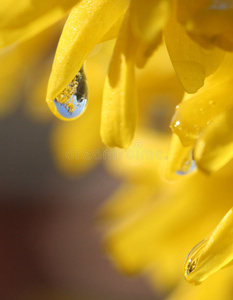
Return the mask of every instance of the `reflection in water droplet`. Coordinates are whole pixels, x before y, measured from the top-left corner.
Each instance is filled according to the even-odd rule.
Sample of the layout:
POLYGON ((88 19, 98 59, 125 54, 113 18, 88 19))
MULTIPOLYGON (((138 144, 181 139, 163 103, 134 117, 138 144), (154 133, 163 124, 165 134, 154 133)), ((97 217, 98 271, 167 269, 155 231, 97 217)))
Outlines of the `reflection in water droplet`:
POLYGON ((208 241, 208 238, 205 238, 194 247, 189 253, 186 258, 184 266, 184 275, 187 281, 194 284, 200 284, 200 281, 196 281, 193 279, 188 278, 189 275, 196 270, 197 270, 199 258, 203 248, 204 248, 208 241))
POLYGON ((175 128, 176 126, 176 128, 180 125, 180 121, 176 121, 174 125, 175 128))
POLYGON ((181 176, 187 175, 195 171, 197 168, 195 161, 191 158, 191 159, 186 160, 181 169, 176 171, 177 176, 178 175, 182 175, 181 176))
POLYGON ((75 119, 81 115, 84 111, 87 105, 88 93, 88 89, 86 76, 82 67, 78 73, 75 77, 67 86, 53 101, 57 110, 58 114, 62 117, 69 120, 70 119, 75 119))

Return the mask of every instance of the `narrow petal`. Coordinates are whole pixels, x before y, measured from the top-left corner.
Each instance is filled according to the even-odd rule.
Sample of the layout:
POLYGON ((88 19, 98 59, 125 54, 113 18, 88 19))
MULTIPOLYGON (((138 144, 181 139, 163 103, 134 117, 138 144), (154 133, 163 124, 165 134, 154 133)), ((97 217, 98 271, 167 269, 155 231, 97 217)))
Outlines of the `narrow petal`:
POLYGON ((180 24, 176 20, 174 15, 170 20, 164 32, 165 39, 169 54, 175 70, 180 81, 187 93, 191 94, 197 92, 197 90, 203 86, 205 78, 215 71, 224 58, 224 52, 219 49, 213 49, 205 50, 190 38, 180 24))
POLYGON ((201 136, 198 140, 194 152, 195 160, 197 164, 200 169, 207 173, 211 173, 217 171, 233 158, 233 111, 229 110, 218 117, 206 128, 201 136))
POLYGON ((90 57, 89 58, 86 64, 86 69, 88 78, 89 90, 89 104, 87 107, 87 113, 80 118, 73 122, 60 122, 58 119, 51 132, 51 146, 53 154, 53 158, 58 169, 63 173, 70 176, 78 175, 87 172, 94 167, 104 159, 103 149, 103 145, 101 141, 99 132, 102 95, 102 91, 107 70, 109 59, 111 55, 114 43, 104 43, 98 53, 90 57))
POLYGON ((127 0, 121 0, 117 1, 111 0, 96 0, 91 2, 88 0, 83 0, 72 10, 64 28, 58 45, 50 78, 48 86, 47 99, 48 104, 53 109, 53 100, 73 79, 83 64, 89 54, 96 44, 98 44, 105 35, 117 21, 127 7, 127 0))
POLYGON ((184 270, 185 276, 188 282, 195 284, 199 284, 211 275, 220 269, 232 262, 233 258, 233 210, 231 209, 224 217, 212 233, 198 244, 194 247, 188 255, 186 259, 184 270))
POLYGON ((101 136, 104 143, 109 147, 114 147, 127 148, 131 142, 133 138, 137 120, 137 103, 136 98, 135 75, 135 70, 134 63, 129 55, 131 44, 130 45, 131 37, 129 27, 129 16, 128 13, 122 26, 120 34, 118 38, 110 64, 107 78, 105 83, 102 108, 101 131, 101 136))
POLYGON ((218 115, 231 108, 233 104, 232 87, 231 88, 233 77, 232 69, 233 65, 233 55, 228 53, 221 66, 214 74, 207 78, 204 86, 194 95, 186 95, 187 101, 182 102, 177 108, 171 124, 173 130, 180 138, 183 145, 188 146, 192 145, 203 129, 206 126, 218 115))
POLYGON ((171 0, 162 0, 152 1, 148 0, 144 1, 137 0, 131 1, 130 12, 130 19, 131 29, 132 33, 135 38, 135 44, 132 48, 132 52, 135 58, 135 62, 138 67, 142 68, 145 64, 148 59, 153 53, 162 40, 162 31, 167 21, 170 14, 171 8, 171 0))
POLYGON ((6 1, 2 0, 0 2, 0 49, 9 45, 15 42, 24 40, 33 36, 37 34, 63 18, 68 11, 77 3, 77 0, 70 0, 48 1, 44 0, 38 1, 21 0, 16 2, 13 0, 6 1))
POLYGON ((227 300, 232 300, 232 271, 224 269, 221 274, 215 274, 218 276, 213 276, 207 281, 202 285, 196 286, 192 286, 188 285, 181 277, 181 279, 176 287, 166 299, 167 300, 205 300, 207 299, 216 300, 222 299, 227 300))

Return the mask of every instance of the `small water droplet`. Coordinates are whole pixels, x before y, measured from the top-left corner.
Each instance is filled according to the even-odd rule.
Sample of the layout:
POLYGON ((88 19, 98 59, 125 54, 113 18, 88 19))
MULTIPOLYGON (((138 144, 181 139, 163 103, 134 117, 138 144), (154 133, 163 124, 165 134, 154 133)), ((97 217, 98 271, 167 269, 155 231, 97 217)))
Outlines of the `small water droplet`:
POLYGON ((199 110, 202 114, 203 112, 204 114, 205 110, 204 108, 200 108, 199 110))
POLYGON ((200 283, 199 281, 195 281, 187 277, 197 269, 198 265, 199 258, 202 251, 208 241, 208 238, 205 238, 194 247, 188 254, 185 261, 184 268, 184 275, 186 279, 187 280, 191 283, 195 284, 199 284, 200 283))
POLYGON ((210 106, 214 107, 216 104, 216 102, 212 100, 210 100, 209 103, 210 106))
POLYGON ((62 117, 68 120, 71 119, 75 119, 79 117, 84 111, 87 105, 88 95, 88 89, 86 76, 84 71, 82 67, 78 73, 74 78, 67 86, 53 101, 57 110, 58 114, 62 117))
POLYGON ((187 160, 184 164, 181 169, 176 171, 177 175, 181 175, 182 176, 190 174, 194 172, 197 168, 195 161, 192 158, 191 160, 187 160))
POLYGON ((176 126, 176 128, 180 125, 180 121, 176 121, 174 125, 175 128, 176 126))
POLYGON ((195 171, 197 168, 195 161, 193 158, 193 153, 191 150, 187 157, 180 169, 176 171, 177 176, 178 175, 182 175, 181 176, 187 175, 195 171))

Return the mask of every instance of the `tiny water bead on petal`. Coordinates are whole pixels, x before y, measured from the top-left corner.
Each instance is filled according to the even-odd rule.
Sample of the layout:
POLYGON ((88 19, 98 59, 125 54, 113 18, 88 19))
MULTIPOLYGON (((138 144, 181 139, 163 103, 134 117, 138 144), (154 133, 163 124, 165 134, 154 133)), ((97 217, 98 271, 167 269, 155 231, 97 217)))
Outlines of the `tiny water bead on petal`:
POLYGON ((53 100, 53 104, 54 104, 56 109, 55 114, 58 117, 64 120, 73 120, 78 118, 84 111, 86 109, 88 97, 88 89, 86 76, 82 67, 78 73, 75 77, 59 95, 53 100))
POLYGON ((176 174, 179 175, 183 176, 186 175, 193 173, 197 168, 195 160, 193 158, 193 151, 191 150, 181 166, 179 170, 176 171, 176 174))
POLYGON ((192 280, 191 280, 187 277, 197 269, 198 265, 199 256, 202 250, 205 246, 208 241, 208 239, 204 239, 196 245, 189 253, 186 258, 184 266, 184 275, 186 279, 186 280, 195 285, 202 283, 200 281, 192 280))
POLYGON ((190 174, 194 172, 197 168, 195 161, 192 158, 191 160, 187 160, 184 164, 180 170, 177 170, 177 175, 181 175, 181 176, 190 174))

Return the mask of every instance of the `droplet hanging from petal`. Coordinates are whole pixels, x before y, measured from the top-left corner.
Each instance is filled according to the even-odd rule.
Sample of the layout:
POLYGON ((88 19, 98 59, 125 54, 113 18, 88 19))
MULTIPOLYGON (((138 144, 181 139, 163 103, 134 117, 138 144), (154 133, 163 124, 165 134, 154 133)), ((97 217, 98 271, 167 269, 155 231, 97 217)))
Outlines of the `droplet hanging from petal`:
POLYGON ((88 89, 86 76, 83 67, 82 67, 78 73, 74 78, 60 94, 56 98, 49 102, 49 106, 53 113, 59 118, 63 120, 74 120, 78 118, 84 111, 86 109, 88 97, 88 89))
POLYGON ((182 168, 176 171, 177 175, 186 175, 194 172, 197 168, 195 161, 192 159, 186 161, 185 162, 182 167, 182 168))
MULTIPOLYGON (((197 267, 200 253, 206 244, 208 240, 209 239, 204 239, 195 246, 189 253, 186 258, 184 268, 184 274, 185 278, 189 281, 188 277, 197 267)), ((191 283, 195 285, 200 284, 200 282, 198 281, 192 280, 194 281, 190 281, 191 283)))

